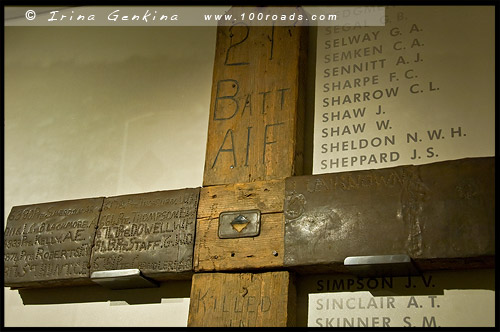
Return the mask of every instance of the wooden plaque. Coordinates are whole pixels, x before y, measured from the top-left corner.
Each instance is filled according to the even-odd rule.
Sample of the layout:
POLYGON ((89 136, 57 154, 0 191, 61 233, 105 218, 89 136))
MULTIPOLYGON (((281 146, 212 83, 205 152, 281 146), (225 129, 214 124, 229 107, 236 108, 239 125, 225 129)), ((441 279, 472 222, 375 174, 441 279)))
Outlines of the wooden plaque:
POLYGON ((129 269, 138 269, 146 276, 157 280, 189 278, 192 273, 192 264, 196 216, 200 188, 188 188, 177 190, 156 192, 109 197, 105 199, 92 253, 92 261, 91 272, 99 271, 129 269))
POLYGON ((4 234, 4 285, 17 288, 36 287, 68 286, 91 283, 89 270, 91 251, 98 221, 103 202, 103 198, 71 200, 13 207, 8 217, 7 225, 4 234))

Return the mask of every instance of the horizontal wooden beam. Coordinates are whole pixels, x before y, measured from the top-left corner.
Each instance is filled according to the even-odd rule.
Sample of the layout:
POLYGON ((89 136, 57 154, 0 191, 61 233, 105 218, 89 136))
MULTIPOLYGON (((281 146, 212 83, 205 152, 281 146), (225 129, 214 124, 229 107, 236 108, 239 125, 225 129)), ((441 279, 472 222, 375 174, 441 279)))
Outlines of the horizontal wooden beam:
POLYGON ((363 256, 407 254, 423 269, 494 267, 495 243, 495 191, 494 187, 495 169, 494 157, 465 159, 415 166, 403 166, 377 170, 359 171, 296 177, 286 179, 285 228, 285 266, 294 268, 298 271, 333 271, 348 272, 343 264, 345 258, 351 256, 363 256))
POLYGON ((144 276, 159 280, 190 279, 193 272, 193 252, 195 237, 195 229, 200 187, 175 190, 89 199, 72 200, 13 207, 9 215, 4 238, 5 258, 4 285, 17 288, 71 286, 92 283, 91 276, 92 272, 139 269, 144 276))
POLYGON ((195 236, 196 215, 198 206, 200 188, 187 188, 184 189, 118 196, 105 198, 92 251, 91 264, 91 272, 128 269, 139 269, 144 276, 158 280, 189 279, 192 273, 193 251, 195 236))
POLYGON ((4 237, 4 286, 17 288, 24 287, 47 287, 90 284, 90 274, 89 263, 98 221, 104 198, 97 198, 73 200, 18 206, 13 207, 8 217, 4 237))

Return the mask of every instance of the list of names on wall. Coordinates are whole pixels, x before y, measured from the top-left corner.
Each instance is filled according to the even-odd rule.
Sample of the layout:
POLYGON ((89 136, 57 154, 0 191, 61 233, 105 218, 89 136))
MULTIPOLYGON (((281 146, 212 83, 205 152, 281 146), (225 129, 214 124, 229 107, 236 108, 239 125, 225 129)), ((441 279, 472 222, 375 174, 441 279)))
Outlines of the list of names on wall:
POLYGON ((469 272, 456 272, 442 271, 435 274, 426 274, 419 276, 397 277, 342 277, 338 276, 322 277, 316 277, 314 293, 309 294, 308 326, 313 327, 446 327, 457 326, 468 327, 493 326, 495 321, 494 306, 495 293, 492 289, 493 274, 486 271, 476 272, 476 282, 469 272), (480 281, 484 283, 479 287, 480 281))
POLYGON ((314 174, 381 168, 400 165, 419 164, 470 157, 494 156, 494 18, 492 9, 485 7, 386 7, 386 25, 382 27, 352 26, 318 27, 314 145, 314 174))

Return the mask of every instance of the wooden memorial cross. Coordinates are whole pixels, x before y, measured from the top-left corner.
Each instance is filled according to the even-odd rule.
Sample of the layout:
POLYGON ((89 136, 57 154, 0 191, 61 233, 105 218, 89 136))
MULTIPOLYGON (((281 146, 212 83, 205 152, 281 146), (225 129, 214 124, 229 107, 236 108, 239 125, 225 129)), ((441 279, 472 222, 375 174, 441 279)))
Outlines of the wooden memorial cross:
MULTIPOLYGON (((251 26, 241 21, 233 21, 228 26, 218 26, 203 187, 200 194, 194 256, 194 268, 188 326, 294 326, 295 312, 295 291, 292 274, 286 271, 268 271, 284 268, 284 178, 302 173, 303 136, 305 96, 305 74, 308 30, 298 22, 295 26, 251 26), (207 271, 216 272, 229 271, 233 273, 198 273, 207 271), (254 269, 256 273, 234 273, 254 269)), ((252 8, 245 13, 273 14, 268 8, 252 8)), ((243 9, 234 7, 230 12, 235 17, 240 17, 243 9)), ((299 8, 295 8, 285 14, 296 16, 304 12, 299 8)))
MULTIPOLYGON (((5 256, 4 285, 16 288, 70 286, 96 282, 113 289, 157 286, 156 281, 192 278, 188 326, 291 326, 295 324, 295 288, 293 271, 301 273, 346 272, 357 274, 405 273, 409 267, 421 271, 439 269, 494 268, 495 252, 494 157, 456 160, 416 166, 401 166, 383 169, 315 175, 302 175, 307 45, 308 29, 298 23, 292 26, 252 26, 236 20, 218 26, 203 187, 148 193, 46 203, 13 207, 9 216, 4 238, 5 256), (400 271, 387 269, 380 263, 383 256, 399 259, 400 271), (344 258, 357 255, 358 265, 345 263, 344 258)), ((281 8, 279 12, 293 18, 304 14, 300 8, 289 9, 281 8)), ((250 8, 245 13, 268 15, 274 14, 270 8, 250 8)), ((230 12, 235 19, 241 17, 243 8, 232 8, 230 12)))
MULTIPOLYGON (((301 176, 302 161, 306 47, 307 27, 254 27, 235 20, 230 26, 218 26, 204 178, 198 210, 193 264, 194 268, 188 326, 290 326, 295 324, 295 289, 292 271, 303 273, 346 272, 363 276, 401 275, 435 269, 490 268, 494 266, 494 158, 475 158, 416 166, 400 166, 387 169, 301 176), (357 265, 343 261, 348 256, 356 256, 357 265)), ((239 17, 239 8, 232 8, 233 17, 239 17)))

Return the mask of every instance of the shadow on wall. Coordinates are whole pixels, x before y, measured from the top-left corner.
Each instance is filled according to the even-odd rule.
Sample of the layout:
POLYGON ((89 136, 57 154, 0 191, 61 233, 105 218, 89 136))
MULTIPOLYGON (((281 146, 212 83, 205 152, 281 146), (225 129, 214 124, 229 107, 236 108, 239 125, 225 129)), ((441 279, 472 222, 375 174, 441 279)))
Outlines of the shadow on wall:
POLYGON ((164 282, 157 288, 147 288, 120 290, 110 290, 98 285, 92 286, 66 287, 49 288, 27 289, 19 289, 19 293, 22 299, 24 305, 56 304, 75 303, 101 302, 116 301, 122 302, 124 301, 130 305, 162 303, 162 299, 189 298, 191 289, 191 280, 186 280, 182 281, 174 281, 164 282))
POLYGON ((307 62, 306 81, 305 121, 304 126, 304 156, 303 175, 313 175, 313 148, 314 126, 315 93, 316 67, 316 51, 317 27, 311 26, 309 30, 309 41, 307 62))

